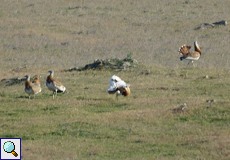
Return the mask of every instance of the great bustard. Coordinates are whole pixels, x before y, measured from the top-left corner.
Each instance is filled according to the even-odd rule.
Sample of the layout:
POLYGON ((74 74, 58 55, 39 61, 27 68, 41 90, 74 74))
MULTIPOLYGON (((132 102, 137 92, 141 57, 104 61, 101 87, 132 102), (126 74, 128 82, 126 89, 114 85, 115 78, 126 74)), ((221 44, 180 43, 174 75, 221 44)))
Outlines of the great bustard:
POLYGON ((191 47, 190 45, 185 45, 187 44, 182 45, 179 49, 179 52, 182 56, 180 58, 181 61, 185 59, 185 60, 189 60, 189 61, 188 65, 191 61, 193 65, 193 61, 195 60, 198 60, 200 58, 201 54, 201 50, 200 46, 199 46, 197 41, 195 41, 194 44, 194 51, 192 52, 190 51, 191 47))
POLYGON ((47 86, 49 90, 53 91, 53 100, 54 98, 57 94, 57 93, 61 93, 66 91, 66 87, 60 82, 56 80, 52 77, 54 76, 54 71, 50 70, 52 71, 48 71, 49 75, 47 77, 46 82, 46 86, 47 86))
POLYGON ((30 81, 30 77, 31 76, 27 75, 24 77, 26 78, 25 85, 25 89, 24 89, 27 94, 29 95, 29 99, 30 99, 30 96, 33 95, 34 95, 35 98, 35 95, 41 92, 41 90, 42 90, 40 85, 35 84, 30 81))
POLYGON ((109 87, 107 91, 110 94, 115 94, 116 92, 116 98, 118 98, 118 95, 129 96, 131 92, 130 89, 130 85, 128 84, 120 78, 118 76, 114 75, 113 75, 110 80, 109 83, 109 87))

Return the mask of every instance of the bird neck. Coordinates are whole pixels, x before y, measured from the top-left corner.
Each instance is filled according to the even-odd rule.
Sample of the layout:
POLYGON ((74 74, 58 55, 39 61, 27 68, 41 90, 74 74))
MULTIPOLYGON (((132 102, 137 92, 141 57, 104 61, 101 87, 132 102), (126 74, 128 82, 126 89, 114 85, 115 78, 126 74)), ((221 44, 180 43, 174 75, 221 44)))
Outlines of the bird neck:
POLYGON ((52 75, 49 75, 47 78, 47 82, 52 82, 53 80, 52 75))
POLYGON ((25 83, 25 87, 28 88, 31 86, 31 82, 27 80, 25 83))

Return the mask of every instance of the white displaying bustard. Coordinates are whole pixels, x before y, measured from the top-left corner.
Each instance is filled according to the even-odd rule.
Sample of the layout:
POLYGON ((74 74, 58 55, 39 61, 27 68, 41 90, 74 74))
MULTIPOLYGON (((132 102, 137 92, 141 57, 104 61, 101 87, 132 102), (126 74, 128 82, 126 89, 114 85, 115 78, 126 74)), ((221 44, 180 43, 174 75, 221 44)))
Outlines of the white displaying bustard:
POLYGON ((194 60, 198 60, 200 58, 201 54, 201 50, 200 46, 199 46, 197 41, 195 41, 194 44, 194 51, 190 51, 191 47, 192 46, 188 45, 185 44, 180 47, 178 52, 182 55, 180 58, 181 62, 183 60, 189 60, 189 61, 188 65, 191 61, 192 65, 194 60))
POLYGON ((30 80, 30 76, 28 75, 26 75, 25 78, 26 78, 25 85, 25 89, 24 89, 27 94, 29 95, 29 100, 30 98, 30 96, 33 95, 35 97, 36 94, 40 93, 42 89, 41 90, 41 86, 31 82, 30 80))
POLYGON ((50 70, 52 71, 47 71, 49 72, 49 76, 48 74, 46 81, 46 86, 47 86, 49 90, 53 91, 53 100, 56 95, 57 97, 57 93, 61 93, 66 91, 66 87, 60 82, 58 80, 54 79, 54 71, 50 70))
POLYGON ((109 83, 109 87, 107 91, 110 94, 115 94, 116 92, 116 98, 118 98, 118 95, 129 96, 131 92, 130 89, 130 85, 128 84, 120 78, 118 76, 114 75, 113 75, 110 80, 109 83))

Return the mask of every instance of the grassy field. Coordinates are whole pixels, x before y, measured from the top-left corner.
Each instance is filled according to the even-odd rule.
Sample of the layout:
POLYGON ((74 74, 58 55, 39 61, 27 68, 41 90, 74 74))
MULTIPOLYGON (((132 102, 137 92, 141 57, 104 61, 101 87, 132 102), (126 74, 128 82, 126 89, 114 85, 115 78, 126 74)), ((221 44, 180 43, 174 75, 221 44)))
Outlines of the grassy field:
POLYGON ((22 77, 28 74, 32 75, 39 74, 42 78, 42 93, 37 95, 34 99, 29 99, 25 92, 23 83, 10 86, 0 85, 0 137, 22 137, 22 151, 23 159, 28 160, 50 159, 55 160, 109 160, 150 160, 154 159, 165 160, 173 159, 202 160, 230 159, 230 108, 230 96, 229 92, 230 82, 229 44, 230 34, 230 25, 202 30, 193 30, 197 26, 206 22, 210 23, 224 19, 228 20, 230 13, 229 7, 230 1, 226 0, 219 1, 215 0, 192 1, 188 0, 142 0, 92 0, 48 0, 3 0, 0 6, 0 78, 22 77), (76 66, 82 66, 96 59, 115 58, 122 58, 131 53, 141 66, 127 71, 115 71, 111 70, 75 72, 62 72, 63 70, 76 66), (177 50, 184 43, 192 44, 196 39, 202 47, 202 55, 199 61, 195 62, 195 67, 188 66, 186 62, 180 62, 177 50), (125 98, 120 96, 117 101, 114 95, 107 95, 108 79, 114 74, 120 76, 131 85, 132 96, 125 98), (53 101, 51 93, 45 86, 45 79, 50 69, 55 70, 55 76, 66 86, 68 93, 58 95, 53 101), (173 110, 184 103, 188 105, 187 109, 181 113, 174 113, 173 110), (214 99, 215 101, 211 106, 205 101, 214 99))

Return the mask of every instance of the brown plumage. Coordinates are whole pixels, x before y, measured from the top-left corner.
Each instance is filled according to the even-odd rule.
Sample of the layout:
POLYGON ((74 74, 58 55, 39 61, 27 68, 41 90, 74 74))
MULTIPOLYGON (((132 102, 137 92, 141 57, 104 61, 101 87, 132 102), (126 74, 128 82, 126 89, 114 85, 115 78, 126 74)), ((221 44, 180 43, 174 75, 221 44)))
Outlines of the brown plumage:
POLYGON ((181 105, 176 108, 172 109, 172 112, 175 113, 180 113, 184 112, 187 108, 188 107, 186 103, 185 103, 181 105))
POLYGON ((125 87, 122 87, 118 88, 118 91, 120 91, 121 95, 126 96, 130 95, 130 89, 129 85, 125 87))
POLYGON ((33 78, 33 79, 32 83, 36 85, 41 86, 40 77, 41 76, 35 75, 33 78))
POLYGON ((28 75, 24 76, 26 77, 25 85, 25 89, 24 89, 27 94, 29 95, 29 100, 30 98, 31 94, 32 95, 36 96, 35 95, 41 92, 41 88, 40 85, 33 84, 30 80, 30 76, 28 75))
POLYGON ((47 77, 46 82, 46 86, 47 86, 49 90, 53 91, 53 100, 55 96, 56 95, 58 94, 56 93, 65 92, 66 90, 66 89, 64 85, 60 82, 53 78, 54 74, 54 71, 49 71, 48 70, 49 74, 47 77))
POLYGON ((187 44, 182 45, 179 49, 179 52, 182 56, 180 58, 181 61, 185 59, 185 60, 189 60, 189 61, 188 65, 191 61, 193 63, 194 60, 198 60, 200 58, 201 54, 201 48, 199 46, 197 41, 195 41, 194 44, 194 51, 192 52, 190 51, 191 47, 190 45, 185 45, 187 44))

